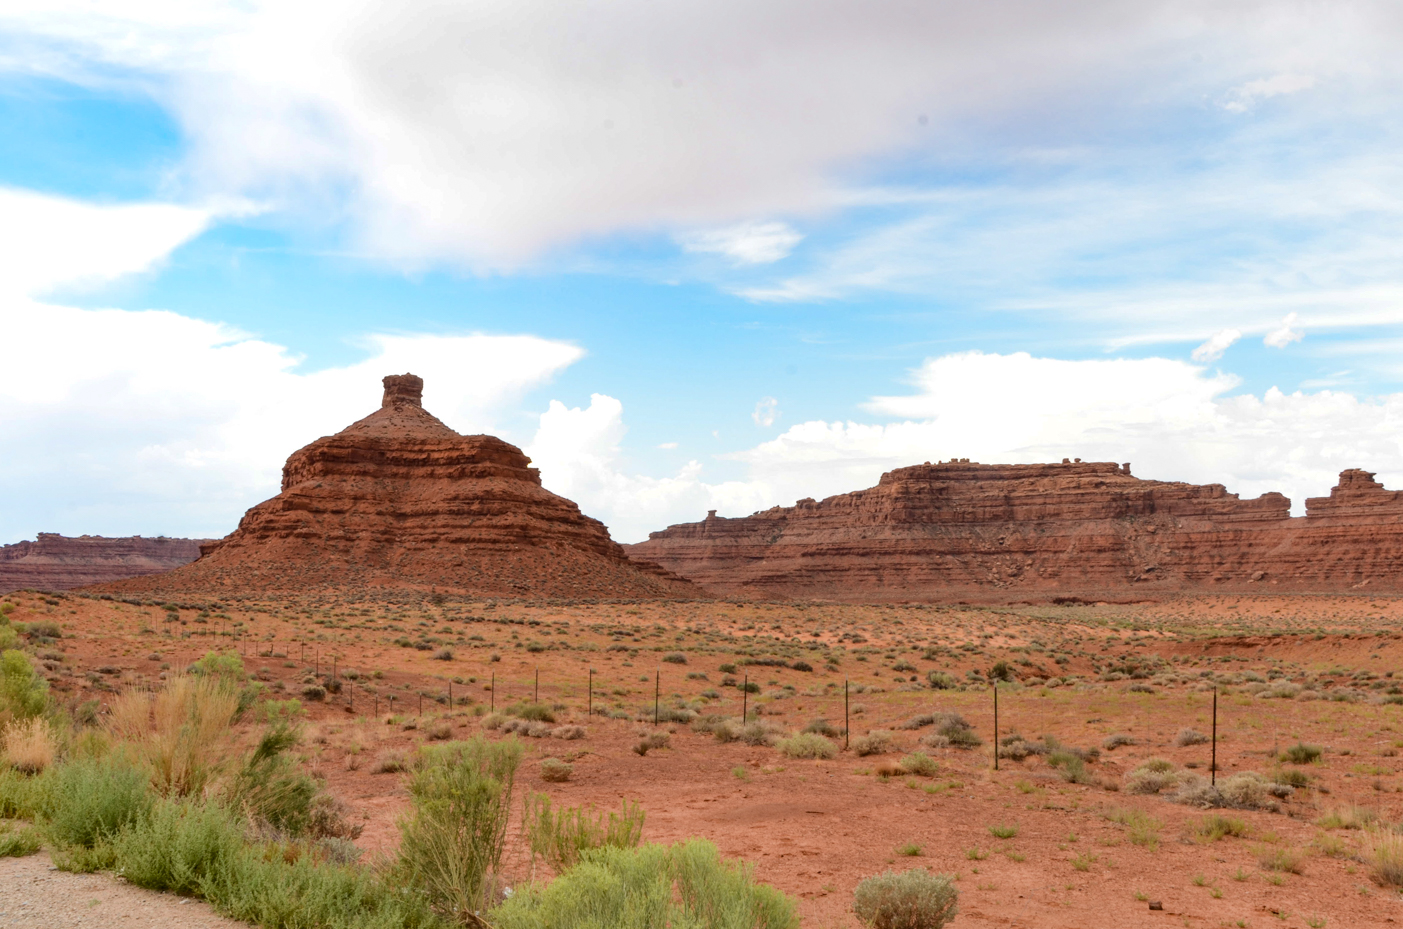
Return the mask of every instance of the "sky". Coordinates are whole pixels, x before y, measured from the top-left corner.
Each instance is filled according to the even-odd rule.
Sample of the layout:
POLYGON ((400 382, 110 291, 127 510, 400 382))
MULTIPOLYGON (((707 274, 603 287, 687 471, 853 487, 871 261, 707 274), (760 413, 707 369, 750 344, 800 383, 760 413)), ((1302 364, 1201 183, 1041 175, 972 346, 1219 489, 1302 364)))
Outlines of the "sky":
POLYGON ((286 455, 376 409, 383 375, 410 371, 426 378, 425 406, 461 433, 496 433, 531 455, 547 488, 573 499, 624 543, 715 509, 727 517, 866 487, 891 468, 958 457, 987 462, 1126 460, 1141 478, 1221 484, 1245 497, 1284 492, 1298 515, 1352 466, 1403 488, 1403 55, 1403 8, 1394 3, 1105 0, 650 2, 363 0, 323 3, 12 0, 0 6, 0 543, 51 533, 222 537, 248 507, 275 494, 286 455))

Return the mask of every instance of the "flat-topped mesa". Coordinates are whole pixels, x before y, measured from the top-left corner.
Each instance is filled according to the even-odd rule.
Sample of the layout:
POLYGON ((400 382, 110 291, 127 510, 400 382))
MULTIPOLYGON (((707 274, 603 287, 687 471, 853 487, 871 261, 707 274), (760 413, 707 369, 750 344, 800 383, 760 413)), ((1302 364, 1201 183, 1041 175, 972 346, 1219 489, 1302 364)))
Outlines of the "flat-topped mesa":
POLYGON ((169 574, 122 583, 122 589, 201 591, 228 593, 362 587, 403 587, 498 596, 614 597, 698 596, 698 588, 654 566, 632 562, 600 522, 583 515, 575 504, 542 488, 539 472, 521 450, 491 435, 462 436, 422 408, 422 378, 406 374, 385 377, 382 407, 333 436, 322 437, 288 456, 279 495, 248 510, 231 536, 203 547, 201 560, 169 574))
POLYGON ((167 571, 189 563, 199 557, 201 540, 178 538, 108 537, 94 536, 66 537, 59 534, 40 532, 35 540, 0 546, 0 594, 19 589, 65 590, 92 584, 167 571))
POLYGON ((1126 591, 1219 589, 1260 584, 1299 590, 1337 591, 1367 584, 1403 586, 1403 494, 1382 489, 1366 471, 1345 471, 1331 497, 1310 500, 1308 518, 1290 518, 1290 500, 1277 492, 1244 501, 1220 484, 1201 485, 1136 479, 1127 464, 1065 460, 1061 464, 988 465, 959 460, 894 469, 871 488, 728 520, 711 514, 702 522, 672 526, 627 550, 721 593, 855 600, 932 600, 966 597, 1052 596, 1115 597, 1126 591))

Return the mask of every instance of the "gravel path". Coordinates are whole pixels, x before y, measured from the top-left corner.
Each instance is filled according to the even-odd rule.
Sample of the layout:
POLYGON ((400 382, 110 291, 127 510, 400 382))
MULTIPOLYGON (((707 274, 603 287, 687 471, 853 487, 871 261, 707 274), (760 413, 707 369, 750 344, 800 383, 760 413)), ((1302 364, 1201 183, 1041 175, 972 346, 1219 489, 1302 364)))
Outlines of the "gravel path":
POLYGON ((56 870, 43 852, 28 857, 0 859, 0 926, 4 929, 69 929, 73 927, 112 929, 248 929, 247 925, 218 915, 205 903, 176 896, 148 891, 123 883, 108 873, 78 875, 56 870))

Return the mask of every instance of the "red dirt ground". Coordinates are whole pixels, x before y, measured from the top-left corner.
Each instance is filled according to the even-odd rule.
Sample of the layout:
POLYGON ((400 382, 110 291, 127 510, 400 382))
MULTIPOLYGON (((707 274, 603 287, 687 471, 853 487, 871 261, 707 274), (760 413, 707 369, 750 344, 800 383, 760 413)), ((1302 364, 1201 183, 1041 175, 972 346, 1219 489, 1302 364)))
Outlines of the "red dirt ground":
MULTIPOLYGON (((12 621, 56 621, 63 637, 38 647, 58 698, 73 704, 156 682, 163 666, 179 669, 213 648, 238 649, 275 698, 296 696, 309 669, 355 671, 358 677, 331 703, 307 702, 306 764, 364 820, 363 849, 391 852, 406 798, 399 774, 371 774, 380 756, 413 750, 436 724, 448 723, 456 739, 482 731, 480 708, 530 699, 538 671, 541 701, 589 730, 585 740, 529 739, 520 788, 547 792, 559 801, 613 807, 626 798, 647 809, 646 840, 664 842, 700 835, 755 865, 758 877, 798 898, 805 927, 855 926, 851 893, 861 879, 889 868, 925 867, 957 875, 962 899, 954 927, 1381 926, 1403 919, 1399 893, 1373 884, 1359 853, 1361 833, 1313 824, 1336 806, 1359 805, 1391 824, 1403 817, 1398 749, 1403 746, 1403 706, 1387 702, 1403 652, 1403 601, 1343 597, 1197 598, 1155 604, 996 608, 699 602, 542 603, 369 598, 165 605, 17 592, 12 621), (631 750, 640 731, 650 731, 656 674, 664 708, 682 699, 707 703, 703 712, 740 715, 741 692, 722 685, 720 665, 769 656, 806 660, 814 671, 751 664, 737 669, 763 688, 748 704, 789 731, 821 716, 842 727, 844 679, 851 681, 852 734, 891 728, 900 747, 913 751, 924 732, 895 728, 916 713, 951 709, 965 715, 985 742, 975 751, 927 750, 940 764, 936 777, 877 777, 872 771, 902 754, 795 762, 773 748, 723 743, 673 722, 670 747, 639 756, 631 750), (1194 832, 1205 811, 1117 789, 1137 762, 1156 755, 1207 772, 1208 745, 1173 746, 1181 727, 1210 731, 1212 693, 1204 672, 1219 678, 1219 774, 1280 769, 1275 752, 1301 741, 1325 747, 1322 761, 1301 767, 1312 783, 1283 804, 1285 813, 1227 811, 1249 825, 1248 837, 1205 842, 1194 832), (909 679, 940 669, 960 680, 1007 660, 1021 679, 1000 694, 1000 729, 1090 749, 1117 732, 1137 743, 1100 754, 1090 786, 1067 783, 1039 757, 992 767, 993 713, 988 684, 961 691, 918 689, 909 679), (1162 823, 1155 846, 1135 845, 1108 812, 1140 809, 1162 823), (538 760, 547 755, 573 762, 571 781, 550 785, 539 778, 538 760), (1301 854, 1300 874, 1265 870, 1258 858, 1280 848, 1301 854), (1306 689, 1307 699, 1264 698, 1253 693, 1282 680, 1306 689), (594 703, 632 718, 586 717, 588 668, 594 667, 594 703), (434 701, 455 677, 454 696, 474 701, 452 710, 434 701), (1016 824, 1016 837, 996 839, 989 827, 1016 824), (897 853, 907 842, 921 847, 917 857, 897 853), (686 664, 661 661, 675 650, 686 664)), ((526 878, 524 856, 511 861, 515 879, 526 878)))

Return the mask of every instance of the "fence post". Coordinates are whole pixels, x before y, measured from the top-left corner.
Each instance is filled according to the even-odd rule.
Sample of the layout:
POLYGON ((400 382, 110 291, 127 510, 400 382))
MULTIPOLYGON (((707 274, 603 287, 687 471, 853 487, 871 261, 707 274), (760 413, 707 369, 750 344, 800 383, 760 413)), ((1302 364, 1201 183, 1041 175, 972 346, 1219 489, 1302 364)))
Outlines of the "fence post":
POLYGON ((844 692, 845 722, 844 729, 845 743, 844 747, 846 751, 849 747, 850 741, 849 702, 849 680, 845 678, 844 692))
POLYGON ((1211 747, 1211 759, 1210 766, 1211 786, 1216 786, 1216 742, 1217 720, 1218 690, 1215 685, 1213 696, 1212 744, 1211 747))
POLYGON ((452 684, 451 679, 448 683, 448 706, 451 712, 454 705, 453 701, 452 684))
POLYGON ((999 728, 998 705, 998 695, 997 678, 993 683, 994 723, 994 738, 993 742, 994 756, 994 771, 999 770, 999 728))
POLYGON ((743 706, 742 721, 743 725, 746 723, 748 714, 748 674, 743 676, 743 684, 742 688, 743 696, 743 706))
POLYGON ((533 703, 539 703, 539 668, 535 668, 535 678, 533 694, 533 703))
POLYGON ((587 716, 592 717, 592 689, 593 669, 589 667, 588 692, 588 705, 587 716))
POLYGON ((353 690, 353 683, 348 683, 347 687, 348 701, 348 709, 352 711, 354 710, 353 690))
POLYGON ((659 717, 660 676, 660 670, 655 672, 655 702, 654 725, 658 726, 659 717))

